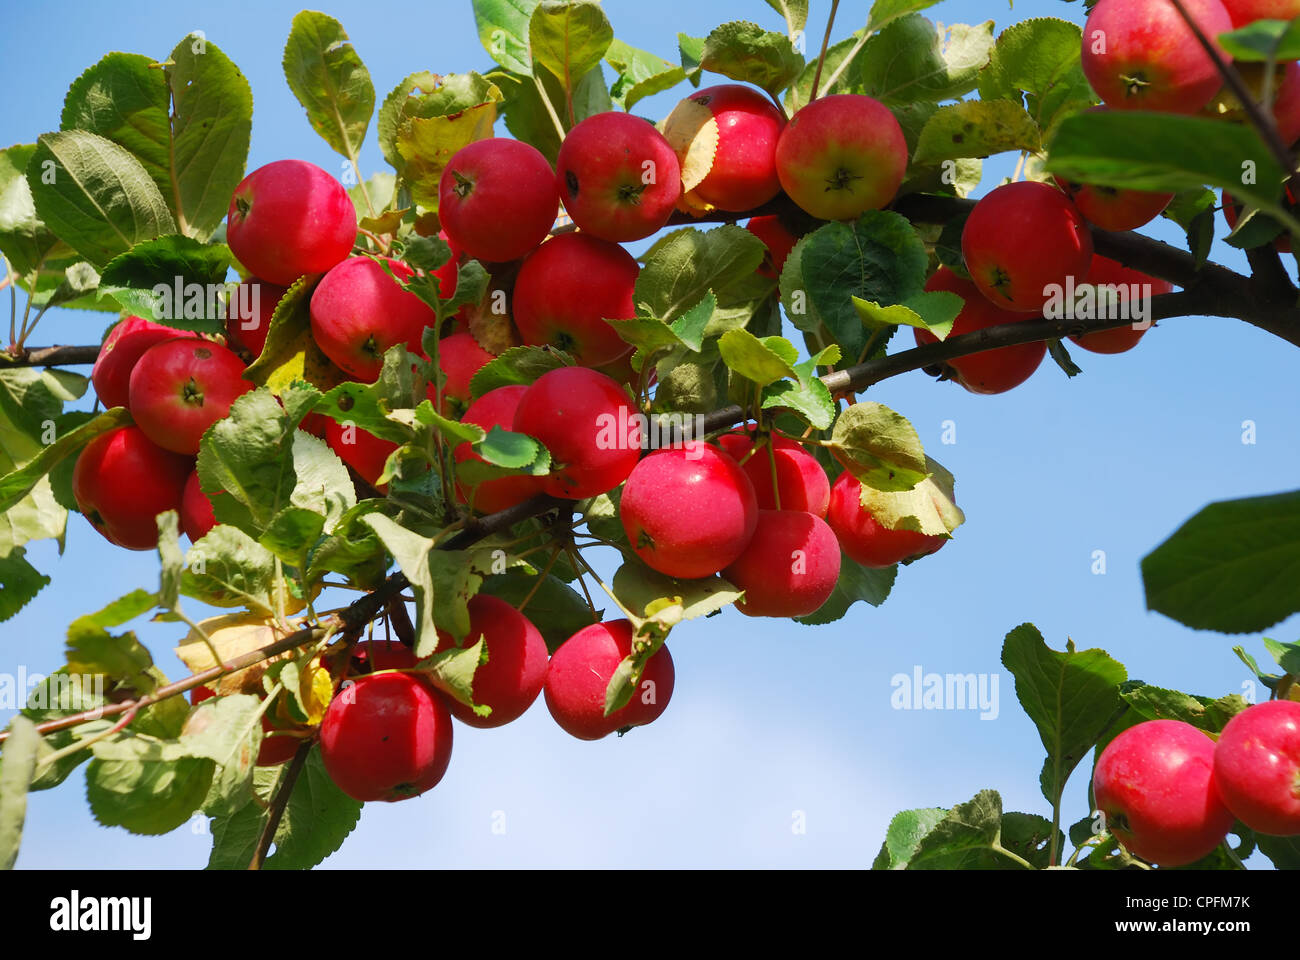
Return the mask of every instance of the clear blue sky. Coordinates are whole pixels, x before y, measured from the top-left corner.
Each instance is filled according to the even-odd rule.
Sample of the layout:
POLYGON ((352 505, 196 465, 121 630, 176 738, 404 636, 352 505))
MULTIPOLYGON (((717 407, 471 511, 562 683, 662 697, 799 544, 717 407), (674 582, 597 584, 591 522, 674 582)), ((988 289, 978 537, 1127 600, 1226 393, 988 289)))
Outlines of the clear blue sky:
MULTIPOLYGON (((1235 642, 1262 654, 1258 639, 1194 632, 1144 609, 1138 560, 1207 501, 1294 489, 1300 472, 1295 349, 1235 320, 1187 318, 1164 322, 1127 356, 1103 357, 1073 351, 1085 374, 1071 381, 1048 361, 1026 385, 1000 397, 977 397, 918 372, 887 381, 869 394, 909 416, 931 453, 953 470, 968 522, 939 554, 902 571, 892 597, 880 610, 859 605, 841 622, 821 628, 745 618, 734 612, 677 629, 669 643, 678 669, 674 700, 660 722, 621 738, 585 744, 559 731, 540 702, 519 721, 495 732, 457 727, 452 766, 441 786, 414 801, 367 805, 357 831, 326 866, 378 867, 581 866, 868 866, 899 808, 952 805, 989 786, 1001 790, 1006 808, 1050 814, 1037 788, 1042 749, 998 659, 1003 635, 1024 620, 1036 622, 1052 646, 1103 647, 1128 665, 1130 677, 1215 696, 1240 690, 1248 675, 1229 650, 1235 642), (890 678, 920 666, 927 672, 1000 673, 1000 714, 988 721, 969 711, 900 712, 890 708, 890 678), (1242 421, 1258 423, 1258 443, 1241 444, 1242 421), (956 422, 956 445, 940 445, 943 422, 956 422), (1091 573, 1094 550, 1107 552, 1107 574, 1091 573), (807 833, 791 831, 799 811, 807 833)), ((116 5, 55 2, 11 7, 0 42, 0 88, 8 91, 0 142, 29 142, 57 126, 63 95, 74 78, 111 49, 164 56, 186 32, 200 28, 243 69, 256 100, 250 166, 295 156, 338 170, 340 161, 314 134, 281 76, 281 52, 296 5, 278 0, 177 3, 151 1, 116 5)), ((156 584, 157 556, 113 549, 76 517, 62 559, 49 544, 34 545, 28 557, 55 580, 22 614, 0 626, 0 672, 47 671, 60 665, 66 622, 137 587, 156 584)), ((378 0, 365 5, 325 3, 318 7, 341 19, 370 70, 380 99, 409 72, 486 69, 467 0, 414 6, 378 0)), ((79 773, 57 790, 33 796, 19 867, 202 866, 210 840, 186 827, 162 838, 143 838, 93 823, 79 773)), ((605 5, 619 38, 675 59, 677 30, 701 36, 726 19, 753 19, 780 30, 781 20, 761 1, 610 0, 605 5)), ((1020 6, 947 0, 928 13, 942 22, 996 21, 998 29, 1029 16, 1083 17, 1081 3, 1023 0, 1020 6)), ((103 331, 104 316, 54 310, 32 342, 89 343, 103 331)), ((169 651, 179 635, 167 625, 145 625, 138 633, 173 677, 183 670, 169 651)), ((1085 773, 1067 789, 1066 824, 1084 814, 1085 773)), ((839 36, 866 21, 867 3, 841 3, 839 36)), ((384 168, 372 127, 362 166, 366 175, 384 168)), ((673 94, 642 102, 637 112, 662 117, 677 99, 673 94)), ((829 2, 813 0, 809 33, 820 35, 829 2)), ((1002 157, 987 165, 983 191, 1011 170, 1002 157)), ((1214 258, 1244 270, 1242 254, 1217 243, 1214 258)), ((1279 640, 1300 639, 1300 617, 1270 631, 1279 640)), ((1163 223, 1155 235, 1177 242, 1177 230, 1163 223)))

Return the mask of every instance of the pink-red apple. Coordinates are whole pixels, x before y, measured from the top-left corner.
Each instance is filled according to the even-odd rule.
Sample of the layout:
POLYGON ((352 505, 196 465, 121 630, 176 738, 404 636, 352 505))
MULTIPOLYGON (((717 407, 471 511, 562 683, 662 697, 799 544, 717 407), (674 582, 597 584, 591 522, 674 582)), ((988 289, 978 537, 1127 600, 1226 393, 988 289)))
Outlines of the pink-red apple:
POLYGON ((242 378, 244 363, 233 351, 214 342, 194 337, 181 337, 153 345, 141 356, 131 374, 129 385, 129 407, 136 424, 158 445, 178 453, 193 455, 198 454, 201 436, 211 425, 228 415, 231 406, 238 396, 255 388, 252 383, 242 378))
POLYGON ((158 542, 157 514, 180 509, 187 480, 194 467, 194 459, 164 449, 153 443, 139 427, 129 426, 110 430, 91 441, 80 454, 74 468, 72 485, 74 496, 81 511, 96 530, 114 544, 134 550, 152 550, 158 542))
POLYGON ((812 614, 829 599, 837 583, 841 565, 840 547, 832 530, 821 518, 807 512, 790 510, 760 510, 753 536, 738 558, 723 570, 723 577, 746 594, 735 606, 742 614, 757 617, 797 617, 812 614))
POLYGON ((542 691, 548 669, 548 650, 542 635, 528 618, 504 601, 487 594, 477 594, 468 601, 470 628, 467 637, 458 644, 447 632, 439 630, 437 652, 443 652, 456 646, 471 647, 482 638, 488 654, 488 662, 479 664, 472 681, 473 700, 476 704, 491 707, 491 713, 483 718, 465 705, 449 698, 448 705, 453 716, 470 726, 481 728, 498 727, 513 721, 523 714, 542 691))
POLYGON ((890 529, 883 526, 861 502, 861 483, 850 473, 845 470, 832 485, 827 520, 845 554, 862 566, 874 568, 888 567, 908 559, 935 553, 946 543, 948 538, 905 529, 890 529))
POLYGON ((554 225, 559 204, 554 171, 540 151, 525 142, 503 138, 489 138, 468 144, 451 157, 439 182, 439 218, 447 237, 472 258, 490 262, 504 262, 522 257, 543 241, 554 225))

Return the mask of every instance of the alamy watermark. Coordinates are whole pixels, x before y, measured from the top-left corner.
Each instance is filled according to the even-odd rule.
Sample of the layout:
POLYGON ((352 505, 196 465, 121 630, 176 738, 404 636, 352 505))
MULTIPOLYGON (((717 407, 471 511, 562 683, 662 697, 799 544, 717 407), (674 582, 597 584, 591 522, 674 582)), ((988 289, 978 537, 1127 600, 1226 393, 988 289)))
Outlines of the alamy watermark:
POLYGON ((1068 275, 1065 284, 1051 284, 1043 289, 1048 298, 1043 308, 1043 318, 1051 320, 1123 319, 1131 321, 1133 330, 1147 330, 1152 325, 1151 314, 1152 285, 1148 283, 1114 284, 1076 284, 1073 275, 1068 275))
POLYGON ((238 321, 239 329, 250 330, 258 325, 261 295, 260 284, 235 282, 209 283, 186 282, 183 277, 176 276, 171 284, 158 283, 151 290, 153 300, 152 311, 156 321, 218 319, 228 322, 232 320, 238 321))
POLYGON ((96 719, 104 701, 104 674, 58 673, 47 675, 36 673, 28 674, 25 667, 20 665, 16 674, 0 673, 0 711, 17 711, 25 708, 77 712, 87 709, 96 711, 86 719, 96 719))
POLYGON ((981 720, 996 720, 999 713, 999 674, 982 674, 925 673, 920 665, 915 665, 911 674, 897 673, 891 679, 891 706, 897 710, 979 710, 981 720))
MULTIPOLYGON (((598 449, 655 449, 672 446, 695 439, 702 440, 707 436, 706 418, 700 414, 666 413, 649 417, 640 413, 630 413, 627 407, 620 407, 617 413, 602 413, 596 419, 596 445, 598 449)), ((700 459, 704 454, 703 446, 689 446, 687 450, 686 459, 700 459)))

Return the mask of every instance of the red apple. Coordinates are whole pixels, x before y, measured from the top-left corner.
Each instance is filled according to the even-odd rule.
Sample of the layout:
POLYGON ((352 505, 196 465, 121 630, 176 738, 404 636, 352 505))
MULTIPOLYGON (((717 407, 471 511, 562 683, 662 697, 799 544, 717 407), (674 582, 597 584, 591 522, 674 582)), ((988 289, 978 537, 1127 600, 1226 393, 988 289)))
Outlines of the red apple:
MULTIPOLYGON (((1130 300, 1134 292, 1134 285, 1138 286, 1137 295, 1144 299, 1171 292, 1174 286, 1168 281, 1153 277, 1124 266, 1113 260, 1096 254, 1085 283, 1099 286, 1114 285, 1117 306, 1130 300)), ((1084 349, 1101 354, 1115 354, 1125 352, 1135 346, 1149 327, 1131 325, 1118 328, 1069 338, 1084 349)))
POLYGON ((256 359, 264 349, 272 317, 276 308, 288 288, 252 279, 241 283, 230 300, 226 324, 227 335, 232 344, 246 351, 256 359))
POLYGON ((1131 852, 1144 859, 1165 867, 1180 866, 1199 860, 1220 845, 1235 819, 1220 797, 1214 775, 1215 743, 1203 732, 1187 723, 1173 720, 1145 721, 1123 731, 1106 746, 1097 761, 1093 778, 1094 799, 1109 832, 1131 852))
POLYGON ((798 240, 784 225, 779 216, 770 215, 751 218, 746 225, 747 229, 765 243, 768 251, 758 271, 761 275, 773 278, 779 278, 785 262, 798 240))
MULTIPOLYGON (((497 513, 526 500, 542 491, 542 478, 529 475, 515 475, 486 480, 472 487, 457 482, 457 493, 463 501, 473 503, 474 509, 483 514, 497 513)), ((523 385, 510 385, 491 390, 469 405, 461 419, 465 423, 475 424, 490 432, 495 425, 506 431, 513 431, 514 419, 521 400, 528 388, 523 385)), ((468 442, 462 442, 453 451, 453 459, 458 463, 468 460, 483 461, 468 442)))
POLYGON ((905 560, 934 553, 943 547, 948 538, 937 535, 927 535, 913 530, 884 528, 861 502, 861 483, 850 473, 846 471, 837 478, 831 489, 827 520, 845 554, 862 566, 874 568, 888 567, 905 560))
MULTIPOLYGON (((1026 381, 1039 367, 1046 355, 1046 344, 1040 341, 993 349, 948 360, 955 373, 957 382, 971 393, 994 394, 1005 392, 1026 381)), ((1003 324, 1021 322, 1032 318, 1028 315, 1001 309, 987 300, 974 284, 941 266, 927 282, 926 291, 945 291, 959 294, 965 302, 953 325, 950 336, 956 336, 1003 324)), ((913 327, 915 341, 920 346, 937 342, 937 338, 927 331, 913 327)))
POLYGON ((486 594, 477 594, 468 601, 470 631, 459 645, 446 631, 438 630, 437 653, 459 646, 473 646, 482 637, 488 653, 488 662, 479 665, 473 677, 472 686, 474 703, 491 707, 491 714, 482 718, 464 704, 449 698, 448 705, 453 716, 470 726, 481 728, 498 727, 513 721, 523 714, 542 691, 548 668, 548 650, 542 635, 527 617, 499 598, 486 594))
POLYGON ((544 240, 554 225, 559 207, 554 170, 538 149, 520 141, 502 138, 489 138, 468 144, 453 155, 440 177, 438 214, 444 232, 470 257, 489 262, 504 262, 522 257, 544 240))
POLYGON ((793 116, 778 140, 775 157, 780 184, 793 201, 812 216, 828 220, 846 220, 890 204, 901 184, 908 164, 908 150, 903 132, 892 112, 878 101, 864 95, 838 94, 823 97, 803 107, 793 116))
POLYGON ((324 438, 331 449, 364 480, 382 493, 387 486, 380 487, 377 481, 381 477, 388 458, 398 448, 398 444, 378 437, 354 425, 345 425, 327 417, 324 438))
POLYGON ((228 415, 231 406, 238 396, 255 388, 252 383, 242 378, 244 363, 230 350, 214 342, 194 337, 180 337, 154 345, 143 354, 132 372, 129 387, 129 406, 136 423, 154 442, 167 449, 189 455, 197 455, 202 434, 213 424, 228 415))
POLYGON ((829 599, 837 583, 841 564, 840 548, 830 527, 820 518, 808 512, 789 510, 760 510, 753 536, 741 554, 722 571, 724 578, 746 593, 735 605, 742 614, 757 617, 799 617, 813 613, 829 599))
POLYGON ((754 488, 746 474, 726 452, 696 439, 678 446, 657 450, 639 461, 627 479, 621 497, 620 518, 632 548, 651 568, 673 577, 690 579, 712 576, 739 556, 753 537, 757 516, 754 488))
POLYGON ((207 495, 201 490, 197 469, 190 474, 184 488, 180 513, 181 529, 192 542, 196 542, 209 532, 216 524, 212 503, 207 495))
POLYGON ((1288 700, 1274 700, 1253 705, 1231 719, 1221 734, 1214 751, 1214 776, 1221 798, 1235 816, 1254 831, 1275 836, 1300 836, 1300 703, 1288 700))
POLYGON ((735 432, 721 435, 717 441, 740 465, 753 484, 759 509, 768 510, 778 509, 804 511, 824 518, 829 501, 830 485, 826 473, 814 457, 806 452, 800 444, 780 436, 770 435, 769 441, 755 450, 751 428, 747 433, 735 432), (780 500, 779 507, 773 484, 773 463, 775 467, 776 487, 780 500))
MULTIPOLYGON (((1212 61, 1170 0, 1098 0, 1084 25, 1081 64, 1088 81, 1107 106, 1116 109, 1134 109, 1193 114, 1212 101, 1223 82, 1212 61)), ((1232 22, 1221 0, 1182 0, 1187 11, 1217 47, 1217 35, 1232 30, 1232 22)), ((1221 48, 1217 50, 1226 62, 1231 59, 1221 48)))
POLYGON ((521 397, 512 430, 534 437, 546 447, 551 457, 551 473, 541 481, 545 493, 573 500, 604 494, 626 480, 639 460, 641 451, 640 423, 625 391, 611 378, 583 367, 562 367, 543 374, 521 397))
POLYGON ((633 318, 636 314, 632 293, 640 269, 630 254, 617 245, 582 233, 567 233, 551 238, 525 260, 515 283, 512 305, 515 322, 524 344, 549 345, 573 354, 583 366, 597 366, 611 362, 632 349, 604 320, 633 318))
POLYGON ((413 352, 420 352, 424 328, 436 325, 436 314, 423 300, 400 286, 400 282, 410 278, 414 272, 401 261, 386 259, 391 275, 379 261, 359 255, 348 259, 328 272, 313 292, 310 307, 312 338, 331 361, 360 382, 372 382, 379 376, 385 351, 402 342, 413 352))
POLYGON ((116 428, 98 436, 85 447, 75 463, 72 484, 73 492, 79 508, 93 527, 112 543, 134 550, 152 550, 158 542, 157 515, 170 510, 180 510, 187 480, 193 469, 194 459, 164 449, 153 443, 138 426, 116 428))
POLYGON ((184 332, 135 316, 129 316, 114 326, 105 338, 92 368, 91 376, 97 397, 106 409, 128 406, 129 398, 129 381, 131 373, 143 353, 155 344, 184 335, 184 332))
MULTIPOLYGON (((495 359, 494 355, 484 349, 469 332, 453 334, 440 340, 439 344, 438 365, 446 379, 442 387, 445 410, 448 397, 462 406, 470 402, 470 383, 474 375, 485 365, 495 359)), ((430 400, 434 396, 430 388, 430 400)))
POLYGON ((1070 275, 1079 283, 1087 274, 1093 254, 1092 237, 1086 222, 1065 194, 1039 181, 1020 181, 997 187, 978 202, 965 223, 961 242, 965 264, 977 289, 995 305, 1011 311, 1039 313, 1051 297, 1053 287, 1063 287, 1070 275))
POLYGON ((385 640, 371 639, 357 644, 353 651, 352 657, 358 666, 361 673, 372 673, 384 670, 398 670, 415 668, 419 662, 411 649, 397 640, 389 639, 385 640))
POLYGON ((327 709, 320 731, 321 758, 329 776, 341 790, 358 801, 396 801, 416 796, 432 788, 443 778, 449 763, 453 742, 452 724, 446 701, 432 686, 408 673, 365 674, 339 690, 327 709))
POLYGON ((1261 19, 1271 19, 1288 21, 1300 16, 1300 0, 1223 0, 1223 5, 1229 15, 1233 27, 1242 27, 1261 19))
POLYGON ((591 115, 576 125, 565 138, 557 158, 557 184, 567 213, 582 231, 611 242, 628 242, 644 238, 662 228, 673 211, 681 190, 681 173, 674 150, 652 124, 628 113, 613 111, 591 115))
POLYGON ((596 740, 625 727, 645 725, 661 716, 672 696, 675 679, 673 662, 667 647, 663 645, 646 663, 640 683, 630 702, 608 716, 604 714, 606 689, 617 667, 631 652, 633 629, 629 620, 620 620, 587 626, 563 643, 551 659, 544 687, 547 707, 559 726, 574 737, 585 740, 596 740))
POLYGON ((784 114, 768 96, 753 88, 737 84, 724 84, 703 89, 681 101, 664 123, 665 136, 675 149, 685 171, 695 162, 704 172, 702 179, 692 182, 684 203, 693 210, 747 211, 772 200, 782 189, 776 166, 776 146, 786 123, 784 114))
POLYGON ((343 186, 326 171, 308 162, 282 159, 253 170, 235 189, 227 218, 227 242, 238 261, 256 277, 286 287, 305 274, 324 273, 348 256, 356 240, 357 226, 355 209, 343 186))

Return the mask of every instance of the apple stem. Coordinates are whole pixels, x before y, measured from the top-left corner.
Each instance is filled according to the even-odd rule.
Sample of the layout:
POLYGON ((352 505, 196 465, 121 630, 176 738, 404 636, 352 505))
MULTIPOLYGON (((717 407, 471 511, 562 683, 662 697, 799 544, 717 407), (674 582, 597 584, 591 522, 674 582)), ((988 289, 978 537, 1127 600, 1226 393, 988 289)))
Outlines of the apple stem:
POLYGON ((541 100, 555 127, 561 141, 565 140, 566 132, 558 114, 548 95, 540 78, 535 72, 533 78, 541 100))
POLYGON ((554 546, 548 560, 533 586, 521 601, 516 608, 521 613, 523 612, 551 571, 561 551, 561 547, 554 546))
POLYGON ((826 90, 832 89, 844 71, 862 49, 872 33, 864 32, 849 52, 841 61, 826 81, 826 90))
MULTIPOLYGON (((815 101, 818 97, 819 84, 839 3, 839 0, 832 0, 831 7, 810 92, 809 103, 815 101)), ((833 84, 833 79, 827 85, 828 90, 833 84)))

